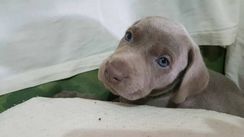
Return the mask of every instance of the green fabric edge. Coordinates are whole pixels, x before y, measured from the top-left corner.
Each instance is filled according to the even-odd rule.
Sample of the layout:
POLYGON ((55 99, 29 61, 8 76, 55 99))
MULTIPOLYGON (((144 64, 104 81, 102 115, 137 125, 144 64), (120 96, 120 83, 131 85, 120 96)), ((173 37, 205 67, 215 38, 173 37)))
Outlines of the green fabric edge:
POLYGON ((91 98, 99 100, 107 100, 112 96, 108 90, 104 88, 103 84, 98 80, 97 76, 98 70, 94 70, 92 71, 86 72, 67 79, 51 82, 34 87, 21 90, 7 94, 0 96, 0 112, 2 112, 9 108, 14 106, 27 100, 33 97, 41 96, 42 97, 53 97, 53 96, 61 91, 77 91, 81 93, 81 95, 87 98, 91 98))

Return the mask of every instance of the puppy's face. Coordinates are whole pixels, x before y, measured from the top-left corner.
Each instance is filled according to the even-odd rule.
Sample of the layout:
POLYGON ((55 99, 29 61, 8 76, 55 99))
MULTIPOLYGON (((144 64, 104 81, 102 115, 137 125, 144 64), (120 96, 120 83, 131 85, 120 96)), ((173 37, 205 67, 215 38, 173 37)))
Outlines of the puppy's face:
POLYGON ((118 47, 113 54, 104 61, 100 67, 99 72, 99 78, 110 91, 115 94, 121 96, 126 99, 131 100, 135 100, 146 97, 148 95, 154 90, 164 90, 167 86, 171 84, 176 80, 178 75, 187 67, 188 58, 188 54, 191 41, 187 38, 185 29, 179 24, 170 21, 164 18, 158 17, 148 17, 138 21, 131 26, 126 32, 124 36, 121 40, 118 47))

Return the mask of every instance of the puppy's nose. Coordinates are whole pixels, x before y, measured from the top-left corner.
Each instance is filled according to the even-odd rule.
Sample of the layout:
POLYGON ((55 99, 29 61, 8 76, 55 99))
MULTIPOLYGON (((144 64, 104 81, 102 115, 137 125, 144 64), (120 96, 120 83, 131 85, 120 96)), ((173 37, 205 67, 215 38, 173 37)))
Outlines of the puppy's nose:
POLYGON ((105 68, 106 66, 104 74, 106 79, 111 83, 113 84, 117 84, 124 80, 128 77, 128 74, 126 72, 126 67, 125 63, 124 63, 121 61, 120 61, 114 60, 116 61, 109 62, 109 61, 107 62, 105 68))

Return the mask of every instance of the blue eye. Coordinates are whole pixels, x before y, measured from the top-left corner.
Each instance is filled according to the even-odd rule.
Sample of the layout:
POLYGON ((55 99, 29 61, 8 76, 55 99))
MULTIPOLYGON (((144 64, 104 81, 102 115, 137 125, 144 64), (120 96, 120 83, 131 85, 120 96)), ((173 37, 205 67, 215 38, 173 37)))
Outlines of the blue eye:
POLYGON ((130 41, 131 41, 133 37, 131 32, 129 31, 127 31, 125 35, 125 40, 129 42, 130 41))
POLYGON ((168 58, 164 56, 160 57, 155 61, 157 62, 159 66, 164 68, 168 66, 169 66, 170 63, 168 58))

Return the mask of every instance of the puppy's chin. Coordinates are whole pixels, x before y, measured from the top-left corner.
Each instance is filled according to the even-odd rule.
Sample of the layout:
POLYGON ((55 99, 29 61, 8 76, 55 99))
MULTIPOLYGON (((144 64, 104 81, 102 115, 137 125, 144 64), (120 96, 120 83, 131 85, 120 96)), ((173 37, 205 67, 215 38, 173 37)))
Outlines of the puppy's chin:
POLYGON ((106 81, 103 81, 104 86, 109 90, 110 90, 111 93, 115 95, 120 96, 128 100, 133 101, 143 98, 149 94, 146 94, 144 93, 148 93, 141 90, 137 90, 133 91, 129 89, 126 89, 125 87, 121 89, 116 89, 118 88, 114 87, 105 80, 106 81))
POLYGON ((145 97, 146 95, 141 94, 145 92, 142 92, 144 91, 138 90, 134 92, 124 92, 126 91, 122 92, 124 91, 118 92, 118 93, 120 96, 128 100, 133 101, 140 99, 145 97))
POLYGON ((140 99, 146 96, 147 95, 144 95, 142 94, 146 92, 144 92, 141 90, 139 90, 133 91, 129 89, 125 89, 125 87, 121 89, 118 89, 112 85, 108 82, 104 78, 103 76, 99 76, 99 80, 103 82, 104 86, 109 90, 110 90, 111 93, 115 95, 120 96, 128 100, 132 101, 140 99))
POLYGON ((115 95, 123 97, 123 98, 128 100, 133 101, 140 99, 141 99, 147 96, 150 92, 149 93, 144 91, 145 90, 139 90, 141 89, 136 90, 132 90, 124 87, 125 88, 117 88, 105 83, 104 84, 106 88, 110 90, 110 92, 114 94, 115 95))

